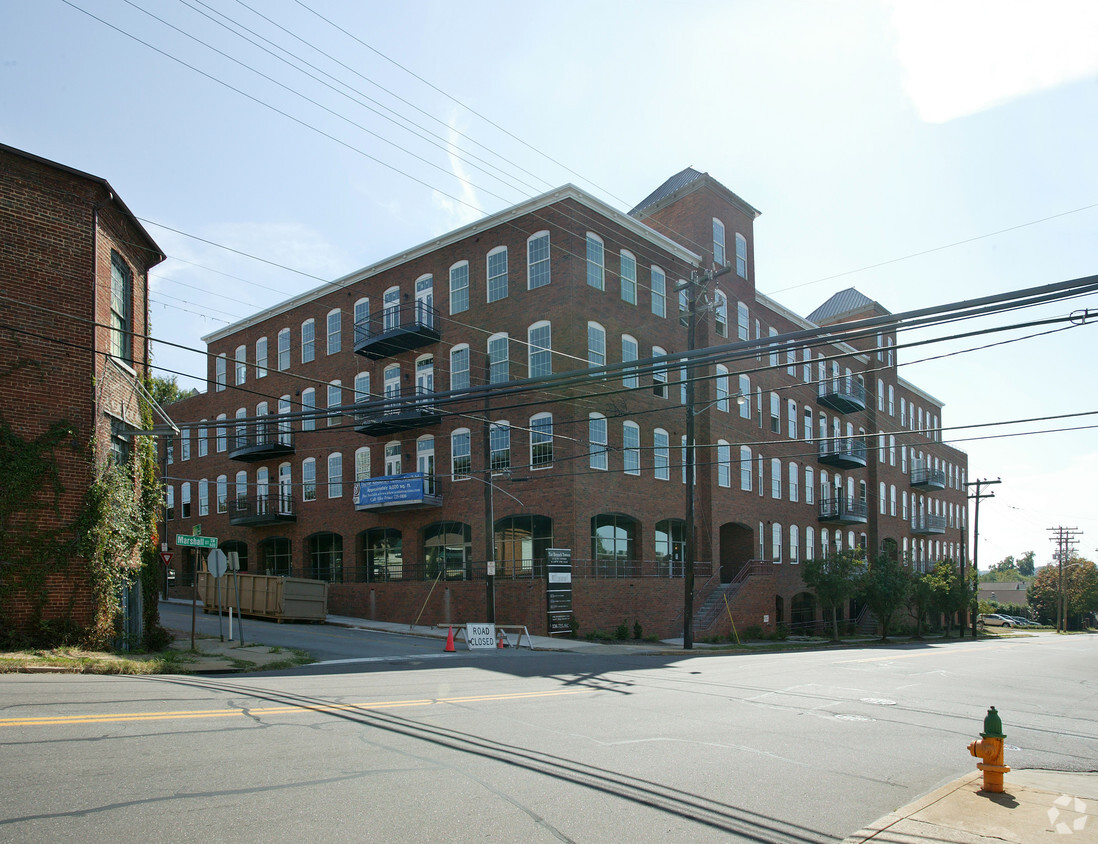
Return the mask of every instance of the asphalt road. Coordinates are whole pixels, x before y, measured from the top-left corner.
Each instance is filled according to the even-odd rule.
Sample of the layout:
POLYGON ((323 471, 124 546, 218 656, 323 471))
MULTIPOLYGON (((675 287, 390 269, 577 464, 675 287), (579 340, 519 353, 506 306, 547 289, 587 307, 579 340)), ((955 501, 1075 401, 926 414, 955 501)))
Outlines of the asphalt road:
POLYGON ((242 841, 831 842, 975 767, 965 745, 977 736, 989 704, 1002 712, 1010 766, 1092 771, 1098 757, 1098 636, 1045 636, 893 648, 720 656, 673 654, 660 657, 491 651, 418 661, 356 663, 354 671, 321 675, 304 671, 213 678, 8 675, 0 677, 0 736, 8 779, 0 793, 0 841, 242 841))

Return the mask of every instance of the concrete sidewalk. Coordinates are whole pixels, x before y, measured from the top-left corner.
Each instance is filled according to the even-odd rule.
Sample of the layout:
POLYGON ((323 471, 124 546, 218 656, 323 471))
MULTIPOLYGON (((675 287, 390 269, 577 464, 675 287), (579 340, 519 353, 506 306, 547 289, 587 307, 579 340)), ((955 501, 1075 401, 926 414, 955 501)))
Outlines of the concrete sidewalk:
POLYGON ((999 795, 981 791, 982 774, 978 771, 957 780, 884 817, 845 840, 841 844, 926 844, 931 841, 952 844, 1001 844, 1008 841, 1023 844, 1057 841, 1063 844, 1098 842, 1098 772, 1076 773, 1037 770, 1018 770, 1005 774, 1005 791, 999 795))

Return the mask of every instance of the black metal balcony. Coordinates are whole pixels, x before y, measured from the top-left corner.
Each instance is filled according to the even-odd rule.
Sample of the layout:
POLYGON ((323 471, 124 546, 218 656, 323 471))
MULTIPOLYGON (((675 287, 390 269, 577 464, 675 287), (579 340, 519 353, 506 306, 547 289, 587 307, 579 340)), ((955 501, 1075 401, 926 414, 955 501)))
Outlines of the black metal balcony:
POLYGON ((910 485, 913 487, 920 487, 940 490, 945 489, 946 483, 946 479, 944 470, 935 470, 920 464, 914 464, 911 470, 910 479, 910 485))
POLYGON ((354 487, 353 498, 356 511, 381 512, 390 512, 437 507, 442 506, 442 496, 437 491, 437 481, 432 474, 416 472, 372 478, 356 482, 354 487))
POLYGON ((229 500, 229 524, 237 526, 260 526, 297 521, 293 496, 277 494, 275 495, 262 495, 253 497, 239 496, 229 500))
POLYGON ((837 378, 821 381, 818 387, 818 402, 840 413, 848 413, 864 411, 866 407, 866 391, 864 385, 853 376, 842 376, 837 378))
POLYGON ((845 498, 840 496, 825 499, 820 502, 818 520, 821 522, 843 524, 857 524, 866 523, 868 519, 868 507, 867 503, 857 498, 845 498))
POLYGON ((394 356, 402 352, 422 347, 441 340, 439 315, 437 309, 418 301, 384 308, 381 313, 370 316, 366 322, 355 324, 354 352, 373 360, 394 356))
POLYGON ((230 436, 231 447, 228 454, 230 459, 245 462, 256 462, 295 454, 293 436, 288 419, 281 422, 281 430, 276 418, 246 423, 234 427, 230 436))
POLYGON ((917 535, 940 535, 945 533, 946 529, 946 521, 944 516, 930 515, 914 515, 911 520, 911 533, 917 535))
POLYGON ((435 404, 434 394, 418 392, 418 389, 412 389, 396 395, 388 394, 384 405, 367 411, 355 414, 355 432, 373 436, 382 436, 400 432, 439 424, 442 414, 435 404))
POLYGON ((859 437, 853 438, 842 438, 822 441, 819 445, 819 462, 824 464, 843 469, 858 468, 865 468, 867 460, 867 448, 863 439, 859 437))

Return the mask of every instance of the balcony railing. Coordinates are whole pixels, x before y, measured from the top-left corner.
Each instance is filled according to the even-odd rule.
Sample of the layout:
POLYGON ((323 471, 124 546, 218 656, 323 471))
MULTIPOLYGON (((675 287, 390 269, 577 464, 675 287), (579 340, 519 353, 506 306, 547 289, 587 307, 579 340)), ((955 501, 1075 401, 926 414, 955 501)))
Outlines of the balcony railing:
POLYGON ((229 525, 246 526, 259 526, 296 521, 295 501, 290 494, 273 494, 275 495, 239 496, 229 499, 229 525))
POLYGON ((386 391, 385 405, 355 414, 357 432, 373 436, 379 436, 439 424, 442 415, 435 403, 434 393, 422 391, 418 388, 397 392, 386 391))
POLYGON ((916 463, 911 469, 910 480, 911 487, 921 487, 937 489, 944 489, 946 484, 945 474, 944 470, 935 470, 924 465, 916 463))
POLYGON ((438 310, 417 299, 417 301, 385 307, 380 313, 372 315, 365 321, 356 323, 354 330, 354 352, 370 359, 377 360, 437 342, 441 339, 438 310))
POLYGON ((855 438, 841 438, 821 441, 819 445, 819 462, 840 468, 858 468, 866 466, 867 458, 867 448, 863 438, 857 437, 855 438))
POLYGON ((825 498, 820 502, 818 520, 822 522, 848 524, 866 523, 868 519, 868 506, 866 502, 856 498, 840 497, 825 498))
POLYGON ((290 420, 279 420, 276 416, 268 420, 258 420, 233 427, 229 436, 230 446, 228 458, 244 462, 255 462, 294 454, 293 434, 290 428, 290 420))
POLYGON ((437 482, 434 475, 421 472, 382 476, 356 482, 353 491, 353 499, 356 510, 374 512, 394 512, 407 510, 438 507, 442 506, 442 497, 437 491, 437 482))
POLYGON ((911 521, 911 533, 918 535, 937 535, 944 534, 946 530, 946 520, 944 516, 932 515, 927 514, 925 515, 913 515, 911 521))
POLYGON ((819 382, 818 390, 818 399, 819 403, 841 413, 864 411, 866 406, 866 391, 864 385, 853 376, 842 376, 819 382))

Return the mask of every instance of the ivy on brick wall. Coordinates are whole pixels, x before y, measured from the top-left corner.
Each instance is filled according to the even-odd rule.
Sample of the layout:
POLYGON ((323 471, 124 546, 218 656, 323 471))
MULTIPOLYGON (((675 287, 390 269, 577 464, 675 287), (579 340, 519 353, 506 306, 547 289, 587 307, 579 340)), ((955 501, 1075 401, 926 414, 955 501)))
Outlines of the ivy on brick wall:
MULTIPOLYGON (((35 512, 51 510, 60 517, 60 501, 64 490, 57 462, 57 451, 74 440, 74 426, 61 420, 35 440, 25 441, 0 419, 0 514, 0 613, 14 595, 21 593, 30 604, 30 624, 16 637, 6 619, 0 620, 8 638, 39 646, 79 642, 95 648, 108 648, 119 639, 124 588, 140 582, 144 601, 144 647, 161 649, 170 638, 159 622, 158 604, 157 519, 163 490, 157 478, 156 449, 152 437, 136 437, 129 460, 120 464, 97 453, 93 441, 88 458, 95 468, 94 479, 86 493, 81 511, 76 520, 43 532, 35 512), (78 555, 86 559, 95 615, 89 628, 81 629, 73 619, 72 602, 60 613, 55 605, 49 613, 49 573, 69 574, 69 560, 78 555)), ((142 427, 152 426, 151 408, 141 401, 142 427)), ((74 584, 73 597, 84 584, 74 584)))

